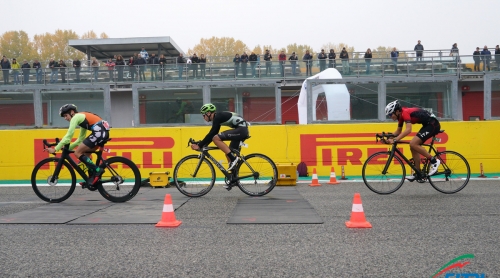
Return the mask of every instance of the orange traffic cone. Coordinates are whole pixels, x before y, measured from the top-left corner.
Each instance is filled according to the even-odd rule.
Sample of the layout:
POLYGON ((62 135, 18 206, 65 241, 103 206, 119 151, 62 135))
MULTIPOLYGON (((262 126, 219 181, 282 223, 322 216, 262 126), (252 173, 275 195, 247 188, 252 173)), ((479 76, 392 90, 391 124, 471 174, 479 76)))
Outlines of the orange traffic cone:
POLYGON ((161 220, 154 226, 157 227, 176 227, 178 226, 183 222, 181 221, 176 220, 171 198, 170 194, 166 194, 164 201, 163 211, 161 220))
POLYGON ((372 228, 372 225, 367 221, 366 220, 361 201, 361 198, 359 193, 355 193, 353 201, 352 211, 350 221, 346 221, 346 226, 349 228, 372 228))
POLYGON ((330 182, 329 180, 328 184, 339 184, 341 183, 337 181, 336 176, 334 169, 334 167, 331 167, 330 182))
POLYGON ((321 184, 319 184, 318 177, 316 171, 315 167, 314 169, 313 167, 312 183, 308 185, 311 186, 321 186, 321 184))

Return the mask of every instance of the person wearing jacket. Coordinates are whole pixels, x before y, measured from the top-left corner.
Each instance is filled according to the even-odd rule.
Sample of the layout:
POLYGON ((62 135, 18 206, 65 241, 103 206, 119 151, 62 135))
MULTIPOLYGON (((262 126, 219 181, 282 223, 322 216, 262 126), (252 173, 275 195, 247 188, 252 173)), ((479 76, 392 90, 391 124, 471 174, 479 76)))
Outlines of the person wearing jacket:
POLYGON ((350 73, 349 56, 347 51, 344 46, 340 54, 340 58, 342 61, 342 73, 344 74, 348 74, 350 73))
POLYGON ((326 60, 327 56, 323 48, 320 53, 318 55, 319 64, 320 68, 320 72, 324 71, 326 68, 326 60))
POLYGON ((500 46, 498 45, 496 45, 495 52, 495 61, 497 65, 497 71, 500 71, 500 46))
POLYGON ((155 56, 157 55, 154 53, 152 53, 148 60, 148 62, 151 72, 151 81, 156 81, 158 77, 158 72, 159 58, 155 56))
POLYGON ((66 78, 65 80, 67 67, 65 63, 62 59, 60 59, 58 64, 60 73, 61 74, 62 82, 62 83, 66 83, 66 78))
POLYGON ((37 84, 42 84, 42 75, 43 71, 42 70, 42 66, 40 62, 36 59, 35 58, 33 65, 33 69, 35 69, 36 79, 37 84))
POLYGON ((480 71, 480 70, 481 52, 479 50, 481 49, 478 47, 476 47, 476 51, 473 52, 474 67, 474 71, 480 71))
POLYGON ((127 64, 129 67, 129 73, 132 80, 133 81, 135 81, 135 74, 137 73, 135 65, 135 61, 134 56, 131 56, 127 64))
POLYGON ((246 52, 242 52, 244 53, 240 56, 241 63, 241 67, 243 78, 246 78, 247 76, 247 66, 249 59, 248 54, 247 56, 246 52))
POLYGON ((266 76, 271 76, 272 74, 272 56, 269 50, 267 50, 265 51, 264 60, 266 61, 265 65, 266 69, 266 76))
POLYGON ((287 58, 285 53, 283 52, 285 51, 281 51, 281 52, 278 56, 279 64, 281 72, 281 76, 284 77, 284 71, 285 63, 287 58))
POLYGON ((116 64, 114 63, 112 58, 108 58, 107 63, 106 61, 105 65, 107 68, 109 76, 109 81, 112 82, 114 81, 114 69, 116 64))
POLYGON ((125 62, 122 56, 123 55, 117 55, 116 61, 115 64, 117 72, 118 83, 119 82, 123 82, 123 75, 125 64, 125 62))
POLYGON ((200 62, 200 60, 198 56, 197 56, 195 52, 191 58, 191 65, 193 73, 193 78, 197 79, 199 74, 198 71, 198 65, 200 62))
POLYGON ((176 60, 178 69, 178 79, 181 80, 182 80, 182 76, 186 62, 184 58, 182 53, 179 53, 179 55, 176 60))
POLYGON ((336 54, 334 50, 335 49, 330 49, 330 51, 328 55, 329 63, 329 68, 336 68, 336 63, 335 58, 336 60, 336 54))
POLYGON ((27 61, 28 60, 24 60, 22 65, 21 66, 22 71, 24 80, 23 84, 29 84, 29 79, 31 67, 27 61))
POLYGON ((424 48, 423 45, 422 45, 420 40, 419 39, 417 45, 415 45, 414 49, 416 52, 416 61, 422 61, 424 48))
POLYGON ((287 59, 291 62, 290 63, 292 70, 292 76, 295 76, 296 74, 296 69, 298 57, 295 52, 292 52, 292 55, 287 59))
POLYGON ((56 61, 55 62, 53 58, 52 57, 49 61, 48 67, 51 69, 50 82, 51 83, 57 83, 58 79, 57 72, 58 67, 59 67, 56 61))
POLYGON ((396 50, 396 47, 394 47, 392 52, 390 53, 392 62, 394 66, 394 73, 398 74, 398 70, 397 65, 398 63, 399 51, 396 50))
POLYGON ((306 66, 306 76, 311 76, 312 74, 312 61, 313 57, 310 53, 309 50, 306 50, 306 52, 304 56, 303 57, 303 61, 305 62, 306 66))
POLYGON ((370 48, 368 48, 364 55, 366 66, 366 73, 367 75, 370 74, 370 68, 372 57, 372 53, 370 48))
POLYGON ((11 68, 11 64, 9 60, 5 57, 7 56, 3 56, 2 60, 0 63, 0 67, 1 65, 3 75, 4 85, 7 85, 9 82, 9 72, 11 68))
POLYGON ((145 74, 145 68, 147 63, 145 58, 141 56, 143 55, 139 53, 138 58, 135 62, 135 64, 138 68, 139 72, 139 80, 142 81, 146 81, 145 74))
POLYGON ((483 72, 486 71, 486 67, 487 68, 489 72, 490 70, 491 52, 489 51, 487 46, 485 45, 482 51, 481 52, 481 58, 483 62, 483 72))
POLYGON ((256 70, 257 60, 258 60, 257 56, 253 51, 249 57, 250 64, 252 73, 252 78, 255 78, 256 76, 256 70))
POLYGON ((80 82, 81 63, 81 62, 77 57, 74 61, 73 59, 72 65, 74 69, 75 72, 75 76, 76 82, 80 82))
POLYGON ((234 66, 234 77, 237 78, 238 78, 239 70, 239 68, 241 60, 239 54, 235 54, 235 57, 233 58, 234 66))
POLYGON ((19 68, 20 70, 20 64, 18 63, 17 62, 15 58, 13 58, 12 61, 12 65, 11 65, 14 81, 14 85, 20 85, 21 83, 19 77, 19 72, 20 74, 19 68))

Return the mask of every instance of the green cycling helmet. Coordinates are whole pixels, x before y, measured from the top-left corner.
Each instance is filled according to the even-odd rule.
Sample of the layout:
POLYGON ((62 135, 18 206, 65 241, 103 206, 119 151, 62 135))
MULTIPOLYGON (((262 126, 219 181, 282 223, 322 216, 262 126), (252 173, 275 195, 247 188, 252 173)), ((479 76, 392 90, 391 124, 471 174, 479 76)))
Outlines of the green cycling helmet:
POLYGON ((206 104, 205 104, 201 107, 200 112, 202 114, 204 114, 208 112, 214 112, 216 111, 216 107, 212 103, 208 103, 206 104))

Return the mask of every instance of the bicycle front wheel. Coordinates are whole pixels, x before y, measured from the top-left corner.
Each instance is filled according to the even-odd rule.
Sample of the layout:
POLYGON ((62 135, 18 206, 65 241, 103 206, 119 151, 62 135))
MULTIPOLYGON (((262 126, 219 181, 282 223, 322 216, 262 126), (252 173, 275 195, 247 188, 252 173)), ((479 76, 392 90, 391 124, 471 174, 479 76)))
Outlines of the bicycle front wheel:
POLYGON ((235 174, 238 179, 237 184, 241 191, 251 196, 262 196, 268 194, 276 186, 278 174, 277 168, 273 161, 268 157, 262 154, 251 154, 244 157, 244 161, 240 162, 236 170, 235 174))
POLYGON ((59 203, 69 198, 75 190, 76 184, 76 178, 75 173, 71 165, 66 161, 64 161, 59 173, 53 182, 51 182, 55 169, 59 162, 60 158, 54 157, 48 158, 41 161, 34 167, 31 178, 32 188, 37 196, 44 201, 52 203, 59 203))
POLYGON ((100 180, 97 184, 97 187, 101 195, 106 199, 112 202, 125 202, 133 198, 139 190, 141 186, 141 175, 139 170, 135 163, 124 157, 111 157, 105 161, 105 168, 100 180))
POLYGON ((440 166, 435 174, 429 177, 429 181, 432 186, 438 191, 447 194, 452 194, 460 191, 467 185, 470 178, 470 169, 469 165, 467 161, 463 156, 456 152, 452 151, 445 151, 437 154, 436 156, 441 162, 440 166))
POLYGON ((216 178, 214 167, 206 158, 200 159, 198 155, 190 155, 183 158, 179 161, 174 169, 173 178, 177 189, 183 194, 189 197, 200 197, 208 193, 214 186, 216 178))
POLYGON ((398 156, 394 155, 392 160, 389 165, 385 174, 382 172, 387 163, 390 152, 378 152, 369 157, 365 162, 362 169, 362 175, 365 185, 372 191, 379 194, 390 194, 396 191, 401 187, 405 180, 405 168, 403 162, 398 156))

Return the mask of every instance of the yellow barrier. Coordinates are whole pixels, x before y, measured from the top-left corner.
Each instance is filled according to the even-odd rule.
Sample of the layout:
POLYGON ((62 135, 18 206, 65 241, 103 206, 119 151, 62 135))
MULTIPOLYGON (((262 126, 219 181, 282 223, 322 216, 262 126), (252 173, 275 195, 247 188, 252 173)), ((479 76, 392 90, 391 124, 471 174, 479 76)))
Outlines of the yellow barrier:
MULTIPOLYGON (((393 132, 396 128, 396 122, 389 123, 339 124, 289 125, 255 125, 250 127, 251 138, 247 142, 250 147, 241 149, 244 154, 259 152, 269 156, 277 163, 292 163, 296 165, 303 160, 311 170, 315 167, 319 176, 329 176, 331 167, 339 170, 343 165, 347 177, 360 176, 363 163, 369 155, 375 152, 388 149, 389 145, 376 144, 374 134, 382 132, 393 132)), ((172 171, 177 161, 187 155, 196 153, 187 146, 188 138, 201 140, 211 127, 152 127, 150 128, 113 128, 110 133, 113 140, 106 145, 112 152, 106 155, 118 155, 130 158, 138 165, 142 176, 146 177, 153 171, 172 171)), ((441 150, 453 150, 462 154, 469 162, 472 173, 479 173, 481 162, 485 173, 500 173, 500 148, 495 144, 500 134, 500 121, 472 121, 470 122, 441 122, 445 133, 441 135, 442 141, 435 145, 441 150)), ((52 142, 54 138, 64 136, 66 129, 34 129, 32 130, 0 130, 0 141, 3 148, 0 158, 0 182, 5 183, 15 181, 29 181, 33 167, 40 160, 49 156, 43 149, 42 140, 47 139, 52 142)), ((221 151, 212 151, 217 160, 226 160, 221 151)), ((409 156, 408 146, 403 146, 403 152, 409 156)), ((415 125, 413 130, 414 134, 421 126, 415 125)), ((223 177, 218 172, 217 177, 223 177)))

